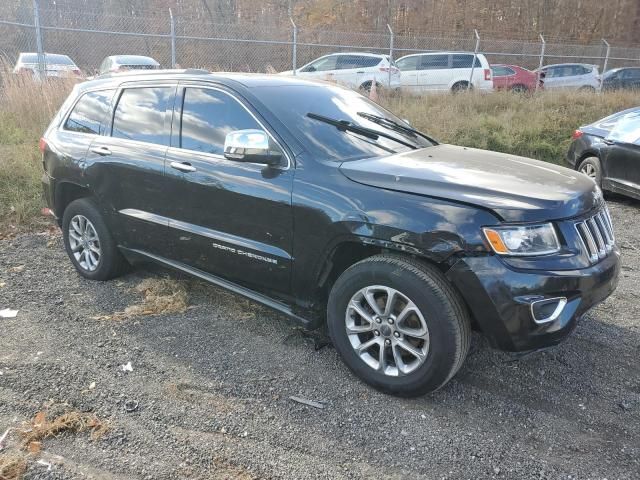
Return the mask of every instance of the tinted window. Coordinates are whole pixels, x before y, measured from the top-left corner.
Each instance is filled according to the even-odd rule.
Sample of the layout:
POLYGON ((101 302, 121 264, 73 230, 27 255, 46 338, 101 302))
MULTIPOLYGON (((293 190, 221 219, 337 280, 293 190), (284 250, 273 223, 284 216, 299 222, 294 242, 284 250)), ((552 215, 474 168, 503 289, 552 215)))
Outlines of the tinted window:
POLYGON ((145 87, 125 89, 122 94, 115 110, 112 133, 113 137, 140 141, 164 145, 168 145, 168 138, 165 127, 165 114, 174 89, 173 87, 145 87))
POLYGON ((441 69, 448 68, 449 55, 423 55, 421 59, 420 68, 418 68, 422 70, 435 69, 441 69))
POLYGON ((627 79, 640 79, 640 69, 626 69, 622 71, 622 78, 627 79))
POLYGON ((397 61, 395 66, 401 70, 409 71, 413 70, 417 70, 417 63, 420 58, 419 56, 412 56, 410 57, 406 57, 397 61))
POLYGON ((111 99, 115 90, 107 90, 103 91, 89 92, 81 97, 74 107, 67 119, 63 128, 70 131, 93 134, 100 134, 104 133, 104 129, 110 107, 111 99))
POLYGON ((584 75, 590 72, 591 70, 583 66, 574 66, 572 69, 572 74, 575 75, 584 75))
MULTIPOLYGON (((474 55, 470 54, 454 54, 452 57, 452 68, 471 68, 473 63, 474 55)), ((475 57, 475 67, 477 68, 481 67, 481 64, 479 58, 475 57)))
POLYGON ((492 66, 491 68, 493 75, 498 77, 501 76, 506 76, 515 74, 515 71, 510 68, 502 66, 492 66))
POLYGON ((374 57, 351 55, 339 55, 337 62, 337 69, 345 69, 364 68, 373 67, 377 65, 381 62, 381 58, 374 57))
POLYGON ((373 140, 354 133, 340 130, 334 126, 308 117, 306 113, 314 113, 334 119, 346 121, 385 133, 421 147, 431 146, 430 142, 422 138, 394 131, 358 116, 358 112, 364 112, 386 117, 402 124, 403 120, 356 92, 333 86, 320 86, 292 85, 285 87, 269 86, 252 88, 253 93, 284 125, 292 134, 302 142, 314 158, 324 160, 344 161, 353 159, 388 155, 394 151, 407 151, 408 147, 383 137, 373 140))
POLYGON ((182 115, 180 144, 181 148, 214 154, 223 155, 225 138, 227 134, 235 130, 252 129, 258 129, 262 128, 257 122, 238 101, 226 94, 217 90, 194 88, 187 88, 185 92, 182 115))

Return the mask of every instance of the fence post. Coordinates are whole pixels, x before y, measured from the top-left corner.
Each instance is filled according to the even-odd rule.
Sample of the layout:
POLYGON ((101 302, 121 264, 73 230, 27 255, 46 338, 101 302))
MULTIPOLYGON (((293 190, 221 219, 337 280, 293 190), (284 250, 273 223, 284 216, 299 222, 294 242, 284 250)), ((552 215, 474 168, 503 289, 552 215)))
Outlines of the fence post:
POLYGON ((175 24, 175 20, 171 8, 169 8, 170 20, 170 25, 171 47, 171 69, 176 68, 176 39, 175 24))
POLYGON ((480 37, 478 32, 477 29, 474 29, 474 33, 476 40, 476 42, 474 52, 474 56, 472 64, 470 77, 469 82, 469 86, 468 90, 470 90, 473 86, 473 78, 477 56, 477 55, 479 51, 480 41, 480 37))
POLYGON ((291 15, 289 18, 292 25, 292 72, 294 76, 296 75, 297 61, 297 27, 291 15))
POLYGON ((394 42, 394 33, 390 25, 388 23, 387 26, 390 35, 389 48, 389 60, 388 83, 388 88, 391 89, 392 64, 393 60, 394 42))
POLYGON ((39 77, 42 81, 45 77, 45 57, 43 49, 42 36, 40 25, 39 5, 38 2, 40 0, 33 0, 34 20, 34 28, 36 39, 37 56, 38 64, 38 69, 39 77))
POLYGON ((546 42, 542 34, 539 35, 541 42, 541 48, 539 66, 538 70, 536 88, 536 92, 539 88, 540 84, 541 73, 541 70, 544 65, 544 58, 545 54, 546 42))
POLYGON ((602 74, 603 76, 607 69, 609 57, 610 55, 610 45, 603 37, 602 41, 606 47, 606 52, 601 74, 602 74))

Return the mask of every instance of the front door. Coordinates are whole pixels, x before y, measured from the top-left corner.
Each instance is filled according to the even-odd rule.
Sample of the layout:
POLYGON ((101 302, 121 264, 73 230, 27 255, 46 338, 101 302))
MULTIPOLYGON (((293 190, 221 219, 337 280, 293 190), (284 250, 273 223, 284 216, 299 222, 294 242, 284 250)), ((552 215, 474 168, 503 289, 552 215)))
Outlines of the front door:
POLYGON ((204 271, 265 292, 285 293, 289 291, 293 229, 291 206, 291 193, 294 170, 287 157, 283 156, 283 166, 274 167, 225 159, 223 149, 226 135, 232 131, 247 129, 266 129, 240 100, 226 90, 211 87, 188 86, 179 88, 173 126, 172 145, 168 150, 165 162, 165 174, 169 185, 164 197, 171 209, 169 216, 169 238, 172 243, 172 259, 204 271))

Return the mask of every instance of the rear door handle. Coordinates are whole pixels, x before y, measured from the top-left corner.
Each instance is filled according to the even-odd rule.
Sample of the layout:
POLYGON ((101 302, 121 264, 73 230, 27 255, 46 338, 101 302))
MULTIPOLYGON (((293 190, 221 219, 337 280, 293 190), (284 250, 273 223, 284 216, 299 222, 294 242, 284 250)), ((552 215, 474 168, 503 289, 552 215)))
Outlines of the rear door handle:
POLYGON ((196 171, 195 167, 188 163, 174 162, 170 162, 170 166, 175 169, 186 173, 196 171))
POLYGON ((366 72, 362 71, 358 71, 355 73, 359 74, 363 74, 366 72))
POLYGON ((111 155, 111 151, 108 147, 104 146, 98 146, 96 147, 91 147, 90 151, 99 155, 104 156, 111 155))

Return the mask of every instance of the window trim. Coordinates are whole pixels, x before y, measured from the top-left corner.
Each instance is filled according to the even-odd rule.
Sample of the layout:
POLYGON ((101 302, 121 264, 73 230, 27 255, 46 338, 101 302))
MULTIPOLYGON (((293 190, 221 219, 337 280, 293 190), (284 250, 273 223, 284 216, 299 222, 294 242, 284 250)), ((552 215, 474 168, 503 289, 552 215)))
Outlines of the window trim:
MULTIPOLYGON (((179 82, 175 96, 173 112, 170 131, 171 131, 171 136, 169 148, 176 149, 180 151, 189 152, 193 154, 227 162, 231 164, 238 164, 239 162, 227 159, 224 155, 220 155, 216 154, 183 148, 181 146, 182 119, 184 103, 185 92, 187 88, 196 88, 214 90, 222 93, 230 97, 249 113, 249 114, 274 142, 280 149, 287 160, 287 165, 276 165, 271 167, 284 171, 291 169, 293 165, 292 159, 287 149, 283 147, 283 142, 279 141, 272 132, 270 127, 265 126, 265 122, 261 121, 251 110, 239 96, 220 86, 212 85, 179 82), (174 143, 174 135, 178 137, 174 143), (174 125, 177 120, 177 125, 174 125)), ((242 162, 263 167, 263 164, 251 162, 242 162)))
POLYGON ((141 83, 135 82, 129 82, 121 84, 117 87, 117 91, 115 95, 115 103, 112 98, 112 106, 109 118, 109 122, 106 136, 117 141, 134 142, 138 144, 150 145, 158 147, 167 148, 171 145, 171 128, 173 121, 173 116, 178 82, 160 82, 141 83), (144 88, 156 88, 158 87, 172 87, 173 91, 169 100, 164 114, 163 125, 163 130, 166 135, 168 140, 166 144, 162 144, 140 140, 136 140, 113 136, 113 129, 116 110, 124 90, 144 88))

